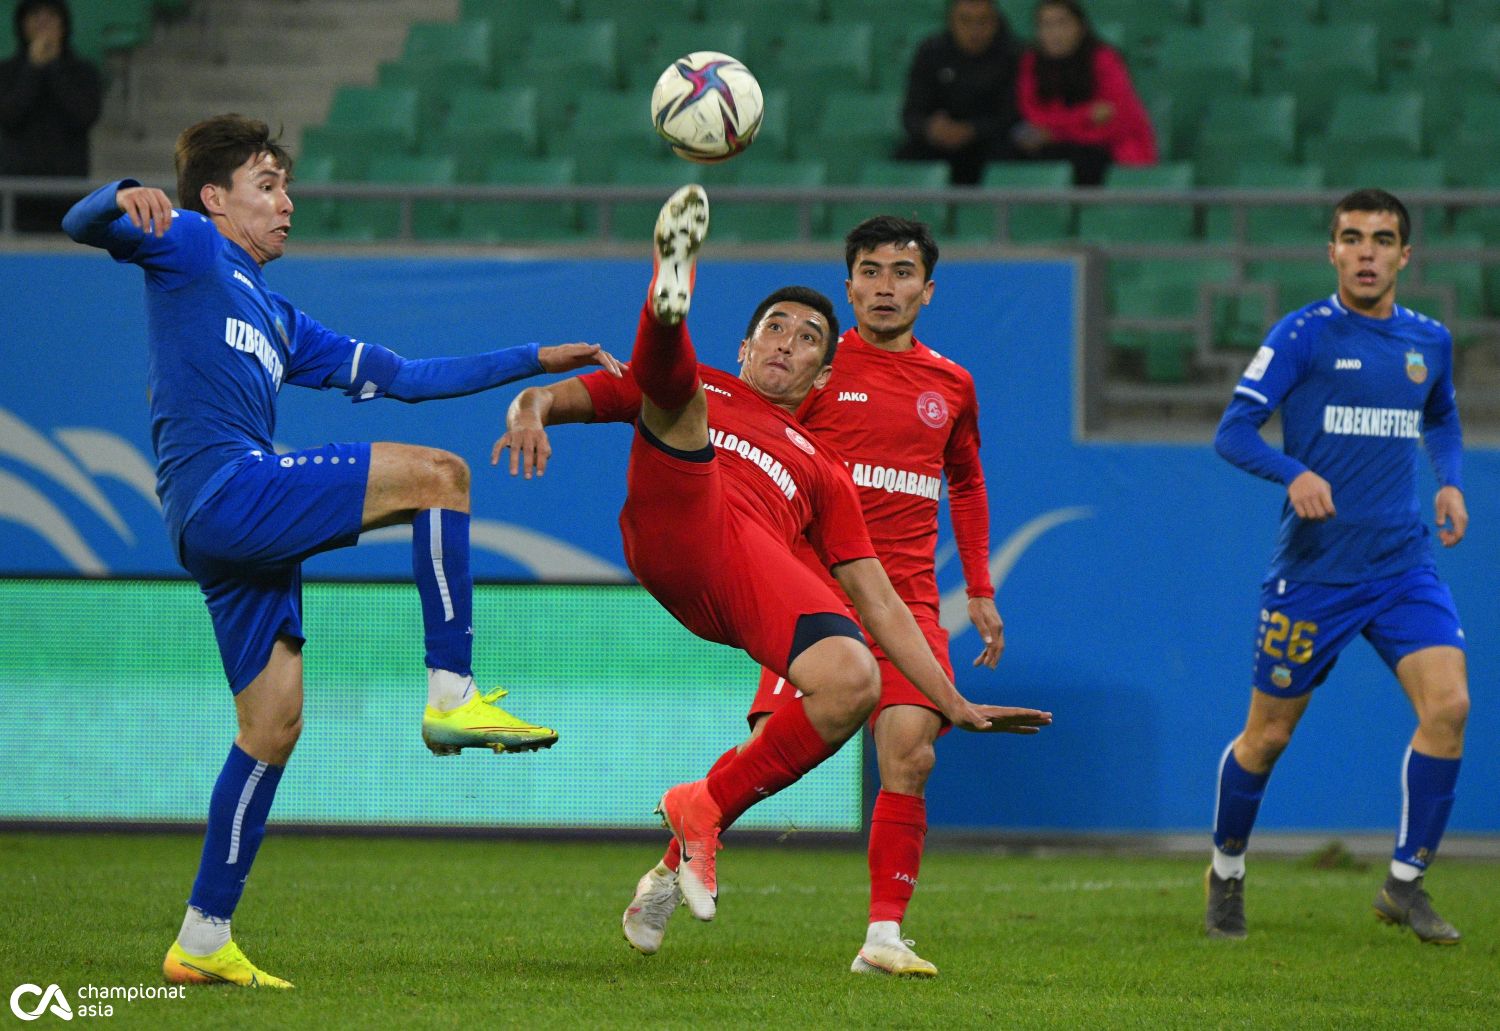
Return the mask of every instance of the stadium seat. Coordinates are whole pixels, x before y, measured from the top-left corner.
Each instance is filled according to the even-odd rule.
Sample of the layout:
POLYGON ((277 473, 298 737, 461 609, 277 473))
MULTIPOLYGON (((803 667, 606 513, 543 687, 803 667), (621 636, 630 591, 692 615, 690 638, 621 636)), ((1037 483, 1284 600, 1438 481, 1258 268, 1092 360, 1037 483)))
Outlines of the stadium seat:
POLYGON ((858 22, 838 25, 805 25, 787 36, 775 61, 764 66, 757 74, 789 90, 793 125, 811 125, 817 116, 823 97, 835 90, 843 91, 868 89, 872 81, 873 29, 869 23, 858 22))
POLYGON ((333 157, 341 177, 362 178, 373 155, 412 154, 418 141, 418 93, 410 88, 343 86, 335 94, 327 122, 322 126, 308 127, 303 134, 303 152, 333 157))
MULTIPOLYGON (((1202 290, 1205 283, 1226 281, 1232 277, 1232 262, 1220 259, 1190 262, 1162 259, 1110 261, 1108 291, 1111 314, 1118 317, 1190 319, 1196 317, 1205 301, 1202 290)), ((1159 383, 1178 383, 1190 379, 1191 357, 1198 345, 1193 330, 1114 328, 1108 333, 1111 346, 1121 351, 1140 353, 1146 380, 1159 383)))
MULTIPOLYGON (((1410 190, 1442 190, 1446 184, 1447 174, 1445 163, 1439 158, 1382 157, 1366 157, 1356 162, 1345 183, 1336 182, 1329 185, 1354 188, 1373 186, 1386 189, 1400 196, 1410 190)), ((1414 222, 1413 229, 1415 237, 1422 240, 1447 232, 1447 213, 1441 205, 1416 206, 1408 203, 1409 212, 1414 222)))
MULTIPOLYGON (((1083 206, 1079 216, 1079 237, 1085 241, 1142 242, 1179 242, 1194 238, 1194 214, 1191 208, 1181 205, 1147 205, 1123 203, 1083 206)), ((1107 174, 1102 188, 1112 196, 1125 196, 1132 190, 1189 190, 1193 185, 1193 169, 1190 163, 1180 162, 1147 167, 1113 166, 1107 174)))
MULTIPOLYGON (((1148 3, 1137 0, 1089 0, 1085 7, 1091 22, 1116 22, 1126 26, 1128 53, 1143 54, 1152 51, 1156 43, 1168 32, 1192 25, 1193 0, 1154 0, 1148 3)), ((1034 35, 1032 19, 1029 15, 1017 25, 1022 38, 1030 38, 1034 35)))
POLYGON ((563 22, 572 19, 573 13, 573 0, 539 0, 523 4, 510 0, 462 0, 460 18, 465 21, 484 21, 490 25, 492 74, 498 78, 524 53, 533 28, 538 24, 563 22))
MULTIPOLYGON (((395 155, 383 157, 369 167, 367 182, 380 184, 452 185, 456 180, 455 161, 448 157, 395 155)), ((401 202, 392 200, 340 199, 338 203, 340 225, 369 227, 376 239, 393 239, 401 236, 401 202)), ((411 229, 413 237, 426 240, 450 238, 454 235, 455 202, 446 200, 417 200, 412 203, 411 229)))
POLYGON ((738 0, 704 0, 704 20, 735 20, 745 23, 748 36, 748 56, 740 55, 759 76, 762 69, 774 66, 784 43, 788 37, 822 21, 822 0, 758 0, 748 3, 738 0))
POLYGON ((1163 92, 1147 92, 1141 96, 1156 142, 1159 159, 1168 160, 1191 156, 1179 152, 1176 136, 1173 130, 1175 99, 1171 93, 1163 92))
POLYGON ((659 187, 658 194, 647 200, 618 202, 613 205, 610 224, 610 235, 616 240, 645 241, 650 240, 662 204, 674 189, 690 183, 700 183, 709 190, 711 215, 713 211, 712 195, 714 186, 732 183, 735 171, 732 163, 713 165, 695 164, 668 155, 654 159, 637 157, 621 158, 614 163, 612 181, 618 185, 659 187))
MULTIPOLYGON (((582 235, 577 205, 556 201, 485 201, 464 203, 459 206, 456 237, 468 242, 551 241, 577 239, 582 235)), ((492 184, 523 185, 570 185, 575 182, 574 165, 570 158, 503 157, 490 162, 483 173, 483 181, 492 184)))
MULTIPOLYGON (((947 206, 939 202, 914 202, 900 199, 882 202, 844 202, 831 205, 828 234, 839 239, 855 224, 876 214, 892 214, 925 221, 940 238, 946 231, 949 220, 947 206)), ((868 160, 862 167, 857 179, 857 185, 871 187, 925 189, 942 189, 948 187, 948 167, 946 162, 868 160)))
POLYGON ((1335 100, 1348 91, 1373 90, 1378 86, 1379 61, 1377 27, 1369 23, 1350 23, 1337 26, 1315 25, 1302 30, 1289 38, 1275 61, 1260 68, 1258 88, 1261 93, 1292 92, 1296 97, 1300 133, 1323 130, 1335 100))
POLYGON ((783 88, 767 88, 763 85, 764 112, 761 128, 754 143, 758 155, 768 152, 777 157, 785 157, 789 154, 792 135, 789 92, 783 88))
POLYGON ((564 123, 579 94, 590 91, 614 89, 618 83, 616 45, 617 29, 612 20, 580 23, 544 23, 533 26, 524 56, 511 66, 499 68, 504 85, 532 85, 538 90, 539 119, 544 127, 564 123))
POLYGON ((1417 39, 1406 64, 1387 70, 1387 85, 1393 89, 1418 88, 1436 93, 1450 91, 1459 94, 1474 90, 1493 90, 1500 85, 1500 22, 1490 24, 1427 30, 1417 39))
POLYGON ((1157 45, 1155 67, 1138 71, 1135 76, 1143 92, 1172 95, 1174 102, 1170 125, 1172 137, 1181 146, 1189 145, 1209 101, 1219 95, 1248 92, 1252 69, 1252 32, 1247 26, 1220 25, 1210 28, 1171 27, 1164 30, 1157 45))
POLYGON ((1323 138, 1308 140, 1304 148, 1304 159, 1322 164, 1330 170, 1346 166, 1353 155, 1374 154, 1395 157, 1417 157, 1422 151, 1422 98, 1420 92, 1407 91, 1394 93, 1364 92, 1346 92, 1337 97, 1323 138))
POLYGON ((901 96, 895 93, 870 93, 846 90, 836 90, 826 94, 813 131, 795 137, 797 157, 825 162, 831 183, 849 183, 855 180, 864 161, 871 158, 884 159, 891 156, 902 135, 900 116, 901 96))
POLYGON ((75 52, 96 62, 100 61, 106 54, 139 46, 148 39, 151 25, 151 0, 109 0, 109 2, 75 3, 70 6, 70 19, 72 27, 70 42, 75 52))
MULTIPOLYGON (((1419 266, 1421 284, 1431 286, 1452 288, 1456 315, 1465 318, 1479 318, 1485 315, 1485 269, 1480 263, 1472 261, 1458 261, 1428 258, 1424 252, 1437 247, 1462 247, 1478 249, 1485 247, 1485 235, 1472 229, 1428 233, 1414 239, 1413 254, 1419 266)), ((1420 295, 1412 296, 1409 288, 1408 277, 1405 272, 1397 294, 1406 303, 1420 307, 1420 295)), ((1465 347, 1481 338, 1475 334, 1460 334, 1455 331, 1455 343, 1465 347)), ((1445 319, 1440 311, 1428 312, 1445 319)))
MULTIPOLYGON (((1018 243, 1047 243, 1065 240, 1072 236, 1073 205, 1064 204, 1025 204, 1009 206, 1007 213, 1008 239, 1018 243)), ((1068 162, 997 162, 986 165, 980 185, 987 188, 1030 189, 1069 189, 1072 185, 1072 168, 1068 162)), ((954 219, 954 239, 966 242, 989 242, 998 239, 998 212, 992 205, 977 202, 955 204, 954 219)))
POLYGON ((1238 168, 1248 161, 1288 163, 1293 160, 1296 142, 1295 98, 1289 93, 1261 96, 1230 95, 1213 97, 1209 100, 1196 145, 1197 178, 1205 185, 1227 184, 1232 181, 1238 168))
MULTIPOLYGON (((1254 206, 1246 209, 1247 241, 1256 244, 1296 244, 1315 246, 1327 237, 1327 205, 1315 204, 1287 206, 1254 206)), ((1318 191, 1324 187, 1324 169, 1317 165, 1256 162, 1241 165, 1227 185, 1237 189, 1318 191)), ((1232 208, 1215 205, 1206 211, 1205 238, 1213 240, 1229 241, 1233 239, 1234 217, 1232 208)))
POLYGON ((1273 308, 1278 318, 1286 313, 1332 295, 1337 286, 1336 272, 1325 257, 1315 258, 1253 262, 1249 270, 1251 280, 1270 283, 1275 288, 1276 296, 1273 308))
POLYGON ((670 62, 695 51, 715 50, 743 60, 748 52, 748 33, 743 22, 699 22, 680 21, 656 26, 653 37, 636 59, 622 62, 627 89, 650 90, 670 62))
POLYGON ((423 141, 423 153, 449 156, 455 159, 459 180, 466 181, 476 180, 489 162, 499 157, 536 155, 538 148, 538 130, 536 114, 536 91, 528 87, 509 87, 498 90, 469 89, 456 92, 451 98, 451 106, 443 126, 427 134, 423 141))
POLYGON ((1387 67, 1407 60, 1417 40, 1426 32, 1438 27, 1444 20, 1446 0, 1362 0, 1358 3, 1329 2, 1326 6, 1326 18, 1334 28, 1350 22, 1360 23, 1369 22, 1379 26, 1382 57, 1387 67))
POLYGON ((310 155, 297 158, 294 164, 294 180, 290 188, 294 203, 292 234, 296 240, 316 240, 339 238, 339 222, 336 202, 330 197, 304 197, 299 194, 297 187, 303 184, 324 184, 337 181, 334 159, 329 156, 310 155))
POLYGON ((633 93, 590 91, 578 95, 574 116, 566 131, 552 135, 545 143, 548 154, 574 158, 579 182, 608 182, 614 162, 626 158, 664 159, 671 156, 668 146, 653 130, 646 97, 633 93))
MULTIPOLYGON (((698 0, 578 0, 578 14, 585 21, 612 21, 616 28, 616 51, 618 66, 628 81, 632 68, 644 64, 648 67, 657 63, 653 60, 646 62, 652 54, 651 44, 662 26, 688 24, 697 17, 698 0)), ((731 52, 725 46, 701 46, 696 48, 731 52)), ((669 54, 669 60, 682 54, 669 54)))
MULTIPOLYGON (((761 241, 789 241, 802 238, 800 205, 794 202, 758 202, 712 201, 712 233, 716 239, 754 242, 761 241)), ((819 188, 827 184, 827 168, 822 161, 808 160, 783 161, 757 160, 752 156, 741 159, 735 181, 738 186, 819 188)), ((809 232, 814 238, 823 234, 827 218, 826 204, 815 204, 810 209, 809 232)))
POLYGON ((1455 27, 1464 28, 1477 27, 1482 30, 1500 22, 1500 0, 1449 0, 1449 19, 1455 27))
POLYGON ((379 72, 379 85, 386 87, 402 87, 414 89, 419 93, 419 117, 424 125, 437 124, 447 115, 454 91, 487 86, 491 79, 491 52, 490 23, 486 21, 451 23, 416 23, 409 30, 402 58, 394 62, 382 62, 379 72))
POLYGON ((1210 0, 1202 5, 1202 18, 1205 28, 1214 28, 1220 25, 1246 25, 1253 31, 1256 63, 1260 64, 1281 51, 1289 38, 1315 23, 1320 13, 1321 0, 1277 0, 1271 3, 1264 0, 1210 0))
POLYGON ((1456 126, 1448 135, 1435 141, 1434 150, 1445 162, 1450 182, 1455 185, 1476 185, 1489 182, 1491 173, 1500 166, 1500 138, 1495 128, 1500 122, 1500 96, 1492 92, 1474 92, 1463 97, 1456 126))

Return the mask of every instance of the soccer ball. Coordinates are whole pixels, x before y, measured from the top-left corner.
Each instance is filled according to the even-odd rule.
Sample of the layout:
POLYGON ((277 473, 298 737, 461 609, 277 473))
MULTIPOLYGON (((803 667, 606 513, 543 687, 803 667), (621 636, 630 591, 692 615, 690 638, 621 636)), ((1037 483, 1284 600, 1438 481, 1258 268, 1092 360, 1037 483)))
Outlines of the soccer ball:
POLYGON ((747 148, 761 127, 764 105, 759 82, 742 63, 726 54, 699 50, 673 62, 659 78, 653 90, 650 107, 653 126, 679 156, 693 161, 708 163, 726 160, 747 148))

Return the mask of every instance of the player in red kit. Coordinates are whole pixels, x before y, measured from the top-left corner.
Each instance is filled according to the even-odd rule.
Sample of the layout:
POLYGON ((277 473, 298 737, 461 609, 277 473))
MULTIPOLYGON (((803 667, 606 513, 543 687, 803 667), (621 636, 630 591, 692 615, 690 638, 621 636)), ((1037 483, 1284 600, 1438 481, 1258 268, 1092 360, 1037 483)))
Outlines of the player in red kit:
MULTIPOLYGON (((969 615, 985 644, 974 665, 995 666, 1004 647, 1003 624, 995 607, 988 569, 989 536, 987 495, 979 454, 976 395, 970 373, 917 341, 912 332, 921 308, 931 300, 938 249, 926 224, 881 215, 861 223, 846 236, 847 293, 858 323, 841 338, 828 382, 810 393, 799 409, 798 420, 844 459, 854 480, 876 553, 947 676, 952 677, 947 633, 941 626, 934 563, 939 495, 946 474, 954 529, 969 596, 969 615)), ((872 721, 881 781, 872 817, 869 850, 871 893, 867 938, 850 968, 855 972, 934 977, 937 968, 915 952, 902 936, 901 923, 917 882, 926 829, 924 790, 935 760, 934 742, 947 726, 940 710, 875 646, 881 677, 881 696, 872 721)), ((647 954, 659 949, 667 921, 677 902, 678 849, 674 841, 659 865, 642 877, 623 921, 627 940, 647 954)), ((767 667, 748 717, 754 734, 769 715, 797 696, 794 682, 767 667)), ((814 568, 822 569, 807 548, 799 553, 814 568)))
POLYGON ((640 582, 686 627, 704 638, 742 648, 764 666, 802 689, 763 721, 755 738, 718 761, 705 779, 669 789, 659 808, 681 851, 675 886, 696 918, 710 920, 716 911, 716 854, 720 830, 755 803, 785 788, 835 752, 873 712, 881 692, 878 665, 848 612, 845 598, 894 664, 951 723, 969 730, 1033 733, 1052 718, 1038 710, 972 704, 959 695, 875 557, 848 472, 792 415, 813 387, 827 382, 838 326, 830 301, 803 286, 779 289, 757 306, 740 347, 738 378, 698 363, 683 321, 690 303, 696 253, 707 230, 708 206, 702 187, 688 186, 671 196, 657 221, 653 283, 637 329, 630 377, 611 384, 590 375, 523 392, 513 404, 491 460, 511 448, 510 471, 543 472, 550 450, 544 427, 559 422, 634 420, 636 427, 627 474, 627 498, 620 517, 626 560, 640 582), (843 591, 843 598, 793 552, 804 538, 843 591))

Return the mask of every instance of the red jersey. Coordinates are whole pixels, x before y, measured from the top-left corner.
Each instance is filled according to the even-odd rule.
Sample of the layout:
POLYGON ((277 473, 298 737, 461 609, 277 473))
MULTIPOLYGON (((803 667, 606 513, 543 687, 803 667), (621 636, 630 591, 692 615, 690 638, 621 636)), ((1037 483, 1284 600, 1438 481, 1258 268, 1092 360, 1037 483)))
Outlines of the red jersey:
MULTIPOLYGON (((851 477, 835 456, 807 433, 786 411, 761 397, 744 380, 700 363, 697 371, 707 393, 709 436, 719 458, 729 503, 784 542, 790 552, 803 537, 812 542, 825 568, 847 561, 875 557, 851 477)), ((617 378, 600 371, 579 377, 593 401, 595 422, 633 422, 639 414, 642 394, 632 375, 617 378)))
POLYGON ((978 406, 972 377, 965 369, 915 340, 912 349, 895 353, 871 346, 852 328, 842 335, 827 386, 810 394, 799 410, 799 420, 842 457, 859 489, 859 498, 873 544, 898 594, 910 605, 927 607, 934 619, 939 602, 934 565, 938 509, 943 475, 948 476, 951 516, 970 597, 994 596, 988 572, 989 535, 987 494, 979 453, 978 406))

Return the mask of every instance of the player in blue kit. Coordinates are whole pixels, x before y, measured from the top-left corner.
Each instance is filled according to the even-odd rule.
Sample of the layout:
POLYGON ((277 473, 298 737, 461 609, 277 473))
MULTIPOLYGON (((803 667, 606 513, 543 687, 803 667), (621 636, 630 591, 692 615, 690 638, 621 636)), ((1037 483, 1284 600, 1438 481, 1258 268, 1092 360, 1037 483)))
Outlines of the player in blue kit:
POLYGON ((1403 805, 1391 870, 1373 905, 1386 922, 1408 926, 1425 942, 1456 944, 1460 932, 1435 912, 1424 888, 1424 873, 1435 856, 1453 804, 1469 704, 1463 634, 1452 596, 1436 572, 1417 495, 1417 443, 1423 441, 1440 486, 1434 502, 1438 537, 1446 548, 1462 541, 1468 522, 1461 481, 1462 435, 1452 379, 1453 343, 1445 326, 1395 302, 1396 280, 1410 258, 1409 216, 1397 197, 1369 188, 1348 195, 1335 208, 1328 252, 1339 282, 1336 293, 1288 315, 1273 329, 1236 388, 1214 440, 1218 453, 1244 470, 1287 486, 1279 539, 1262 595, 1249 714, 1242 733, 1226 748, 1220 765, 1205 924, 1210 937, 1244 938, 1244 854, 1267 780, 1310 700, 1346 645, 1362 634, 1392 670, 1414 707, 1418 723, 1403 763, 1403 805), (1281 410, 1285 453, 1278 453, 1262 440, 1257 430, 1277 408, 1281 410))
POLYGON ((267 286, 261 267, 283 254, 294 210, 287 192, 292 162, 262 122, 226 114, 189 127, 177 141, 178 212, 164 193, 128 179, 106 185, 77 204, 63 220, 68 234, 146 272, 152 438, 158 461, 157 489, 171 541, 183 566, 202 586, 236 707, 239 732, 213 791, 201 864, 181 930, 163 964, 168 981, 291 987, 252 965, 230 938, 230 921, 258 848, 278 782, 302 727, 301 561, 316 553, 355 544, 363 530, 402 523, 413 525, 413 567, 423 614, 429 694, 422 724, 423 741, 437 754, 453 754, 468 746, 523 752, 552 745, 556 732, 521 720, 493 704, 503 691, 479 692, 472 677, 472 580, 469 561, 469 469, 459 456, 435 449, 390 443, 329 445, 277 456, 272 443, 281 384, 341 390, 357 402, 387 396, 410 402, 471 394, 527 376, 598 364, 619 376, 620 365, 596 345, 520 346, 463 357, 405 360, 387 349, 333 333, 267 286))

